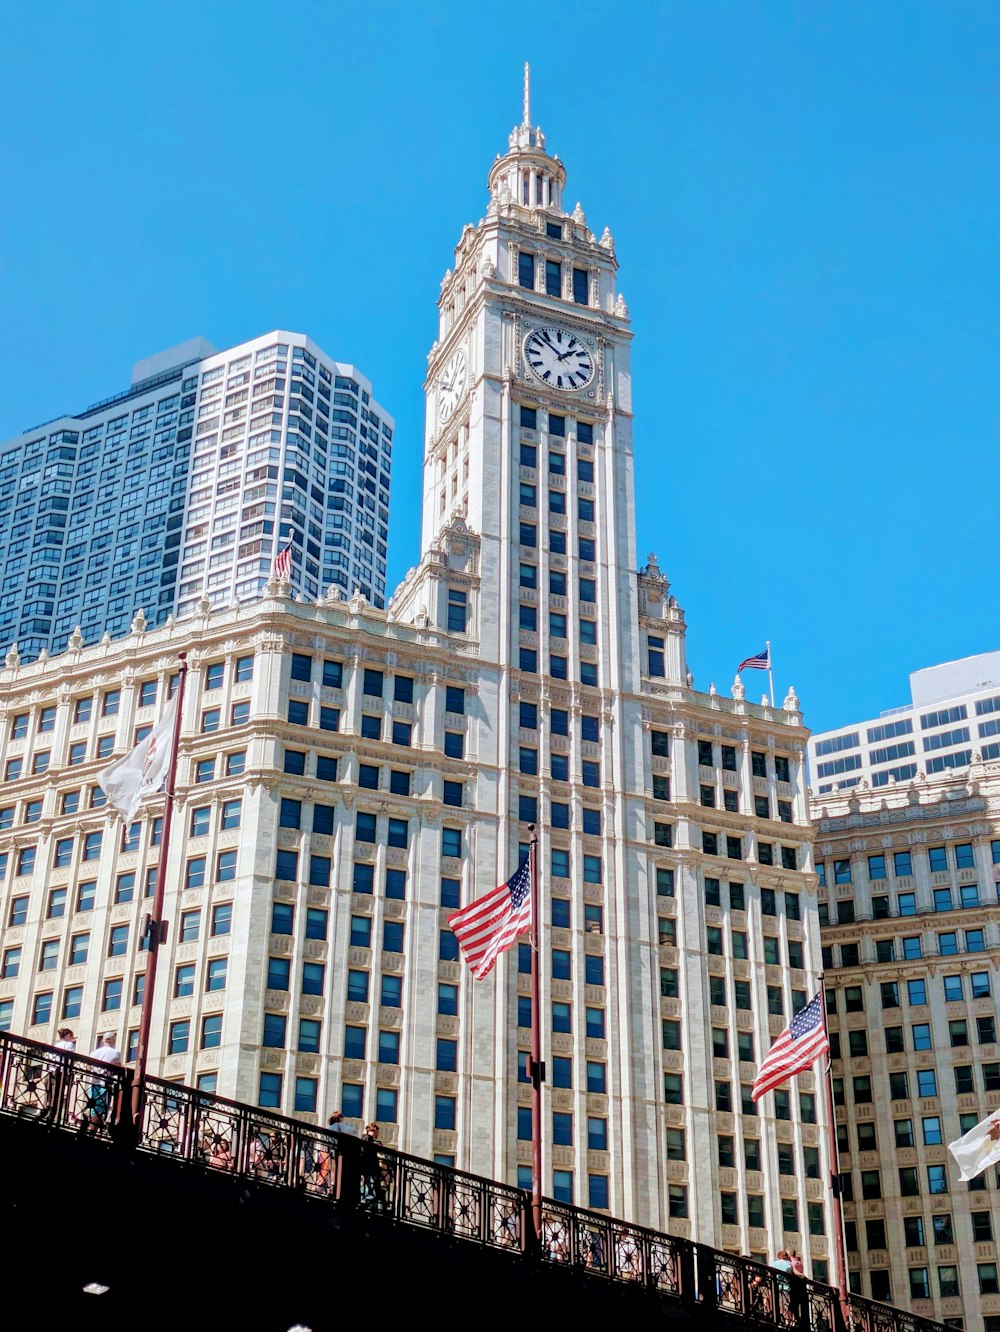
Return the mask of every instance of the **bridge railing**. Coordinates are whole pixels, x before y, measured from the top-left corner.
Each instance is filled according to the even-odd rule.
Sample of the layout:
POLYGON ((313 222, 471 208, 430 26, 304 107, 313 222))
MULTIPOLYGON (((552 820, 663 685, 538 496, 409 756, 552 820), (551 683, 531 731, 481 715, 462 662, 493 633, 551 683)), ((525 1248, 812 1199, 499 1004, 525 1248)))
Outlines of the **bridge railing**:
POLYGON ((849 1303, 848 1332, 941 1332, 942 1325, 916 1314, 858 1296, 851 1296, 849 1303))
POLYGON ((109 1139, 117 1133, 122 1122, 122 1098, 131 1087, 131 1071, 2 1032, 0 1043, 0 1109, 4 1114, 37 1119, 74 1132, 109 1139))
POLYGON ((849 1295, 845 1312, 835 1289, 703 1245, 550 1199, 543 1199, 541 1236, 534 1235, 530 1196, 523 1190, 376 1144, 157 1078, 147 1078, 137 1123, 132 1114, 133 1072, 6 1033, 0 1033, 0 1115, 38 1121, 52 1128, 117 1143, 131 1151, 171 1158, 268 1187, 291 1189, 343 1212, 367 1212, 613 1282, 628 1283, 685 1305, 722 1311, 765 1326, 804 1332, 943 1332, 942 1325, 884 1304, 849 1295))

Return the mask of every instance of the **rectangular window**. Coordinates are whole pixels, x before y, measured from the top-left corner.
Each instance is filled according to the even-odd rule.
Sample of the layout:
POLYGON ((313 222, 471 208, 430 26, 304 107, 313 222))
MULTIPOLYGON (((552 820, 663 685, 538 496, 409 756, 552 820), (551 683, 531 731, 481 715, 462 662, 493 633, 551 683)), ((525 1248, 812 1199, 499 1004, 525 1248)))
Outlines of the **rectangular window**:
POLYGON ((309 655, 293 653, 291 659, 290 678, 294 680, 310 682, 312 673, 312 659, 309 655))
MULTIPOLYGON (((518 255, 518 285, 524 289, 533 290, 535 285, 535 255, 521 251, 518 255)), ((524 425, 525 408, 521 408, 521 424, 524 425)), ((534 417, 535 413, 531 409, 531 416, 534 417)), ((533 420, 530 428, 535 428, 533 420)))
POLYGON ((467 595, 465 591, 449 587, 448 595, 447 616, 447 627, 449 632, 460 633, 465 633, 467 624, 467 595))
POLYGON ((589 275, 586 269, 573 268, 573 299, 575 303, 582 305, 589 305, 589 275))
POLYGON ((445 712, 456 715, 465 715, 465 691, 463 687, 448 685, 445 690, 445 712))
POLYGON ((302 994, 307 995, 321 995, 323 992, 325 969, 324 963, 304 962, 302 972, 302 994))
POLYGON ((241 799, 235 799, 222 802, 220 809, 220 830, 227 830, 239 828, 241 820, 241 799))
POLYGON ((211 958, 208 963, 205 990, 211 992, 225 989, 227 976, 227 958, 211 958))
POLYGON ((275 990, 287 991, 289 987, 290 975, 290 961, 286 958, 272 956, 268 960, 267 988, 275 990))

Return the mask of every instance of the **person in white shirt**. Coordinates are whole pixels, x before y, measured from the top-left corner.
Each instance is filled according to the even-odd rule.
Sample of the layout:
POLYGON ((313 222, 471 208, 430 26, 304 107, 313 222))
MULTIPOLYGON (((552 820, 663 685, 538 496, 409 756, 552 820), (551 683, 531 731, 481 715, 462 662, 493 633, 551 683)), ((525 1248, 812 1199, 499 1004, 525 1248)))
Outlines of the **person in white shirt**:
MULTIPOLYGON (((87 1091, 87 1101, 79 1122, 80 1133, 85 1133, 91 1129, 98 1130, 102 1128, 110 1108, 115 1085, 111 1078, 106 1081, 93 1081, 87 1091)), ((89 1054, 88 1058, 110 1065, 122 1065, 122 1056, 117 1047, 113 1033, 107 1033, 99 1037, 97 1046, 89 1054)))
MULTIPOLYGON (((64 1056, 60 1056, 57 1063, 50 1063, 43 1082, 44 1096, 44 1105, 41 1112, 42 1119, 53 1120, 58 1119, 66 1083, 66 1062, 64 1056)), ((54 1047, 58 1051, 70 1053, 75 1051, 76 1042, 73 1030, 67 1027, 58 1028, 56 1041, 54 1047)))
POLYGON ((122 1065, 122 1056, 116 1045, 114 1035, 109 1032, 98 1038, 98 1045, 89 1053, 89 1058, 115 1065, 122 1065))

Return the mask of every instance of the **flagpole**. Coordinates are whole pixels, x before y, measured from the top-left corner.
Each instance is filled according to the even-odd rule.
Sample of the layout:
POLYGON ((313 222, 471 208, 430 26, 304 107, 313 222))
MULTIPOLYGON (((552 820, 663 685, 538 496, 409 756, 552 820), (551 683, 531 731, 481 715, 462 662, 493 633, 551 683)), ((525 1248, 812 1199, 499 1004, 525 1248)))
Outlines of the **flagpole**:
POLYGON ((773 676, 771 650, 771 645, 770 640, 766 640, 766 645, 768 664, 770 702, 772 709, 774 706, 774 695, 773 676))
POLYGON ((148 939, 148 958, 145 972, 132 1095, 132 1113, 134 1130, 138 1135, 141 1119, 159 946, 166 941, 166 929, 162 918, 172 822, 176 773, 187 670, 187 652, 180 652, 176 710, 174 716, 171 757, 164 785, 165 801, 159 861, 156 873, 156 885, 151 909, 146 922, 146 935, 148 939))
POLYGON ((542 1242, 542 1122, 541 1089, 545 1073, 541 1057, 541 1038, 538 922, 539 918, 538 869, 537 864, 538 836, 535 824, 529 824, 529 869, 532 906, 529 940, 531 960, 531 1009, 532 1013, 530 1067, 532 1124, 532 1216, 535 1244, 540 1247, 542 1242))
MULTIPOLYGON (((831 1171, 830 1183, 836 1248, 836 1265, 838 1286, 845 1327, 850 1326, 845 1248, 839 1165, 839 1151, 837 1141, 832 1079, 832 1054, 828 1051, 824 1080, 827 1106, 827 1114, 831 1171)), ((820 973, 818 979, 821 995, 821 1010, 825 1034, 829 1046, 829 1032, 827 1021, 824 973, 820 973)))

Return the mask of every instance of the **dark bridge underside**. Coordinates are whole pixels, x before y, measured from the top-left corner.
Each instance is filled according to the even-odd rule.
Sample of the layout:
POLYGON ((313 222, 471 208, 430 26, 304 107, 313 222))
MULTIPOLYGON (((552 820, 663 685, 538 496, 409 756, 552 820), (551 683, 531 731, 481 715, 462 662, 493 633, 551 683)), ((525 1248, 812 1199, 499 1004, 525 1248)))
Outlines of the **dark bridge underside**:
POLYGON ((341 1216, 291 1192, 206 1173, 173 1160, 124 1151, 105 1142, 72 1137, 39 1123, 0 1116, 0 1151, 5 1168, 0 1198, 4 1284, 4 1325, 45 1329, 224 1329, 228 1332, 282 1332, 298 1323, 319 1332, 343 1332, 346 1322, 376 1325, 385 1320, 493 1326, 530 1319, 533 1313, 562 1320, 633 1318, 730 1329, 761 1326, 726 1314, 664 1303, 662 1297, 518 1255, 500 1253, 365 1213, 341 1216), (81 1287, 95 1281, 110 1288, 105 1295, 85 1295, 81 1287))
POLYGON ((522 1190, 261 1109, 151 1077, 135 1099, 132 1071, 0 1032, 0 1147, 2 1163, 3 1327, 61 1328, 224 1328, 244 1332, 279 1332, 299 1326, 325 1332, 351 1317, 435 1320, 445 1327, 462 1320, 490 1326, 532 1316, 662 1319, 712 1328, 773 1328, 785 1332, 944 1332, 940 1325, 852 1295, 842 1305, 830 1287, 607 1215, 542 1198, 539 1218, 522 1190), (99 1295, 84 1291, 89 1282, 108 1289, 99 1295))

